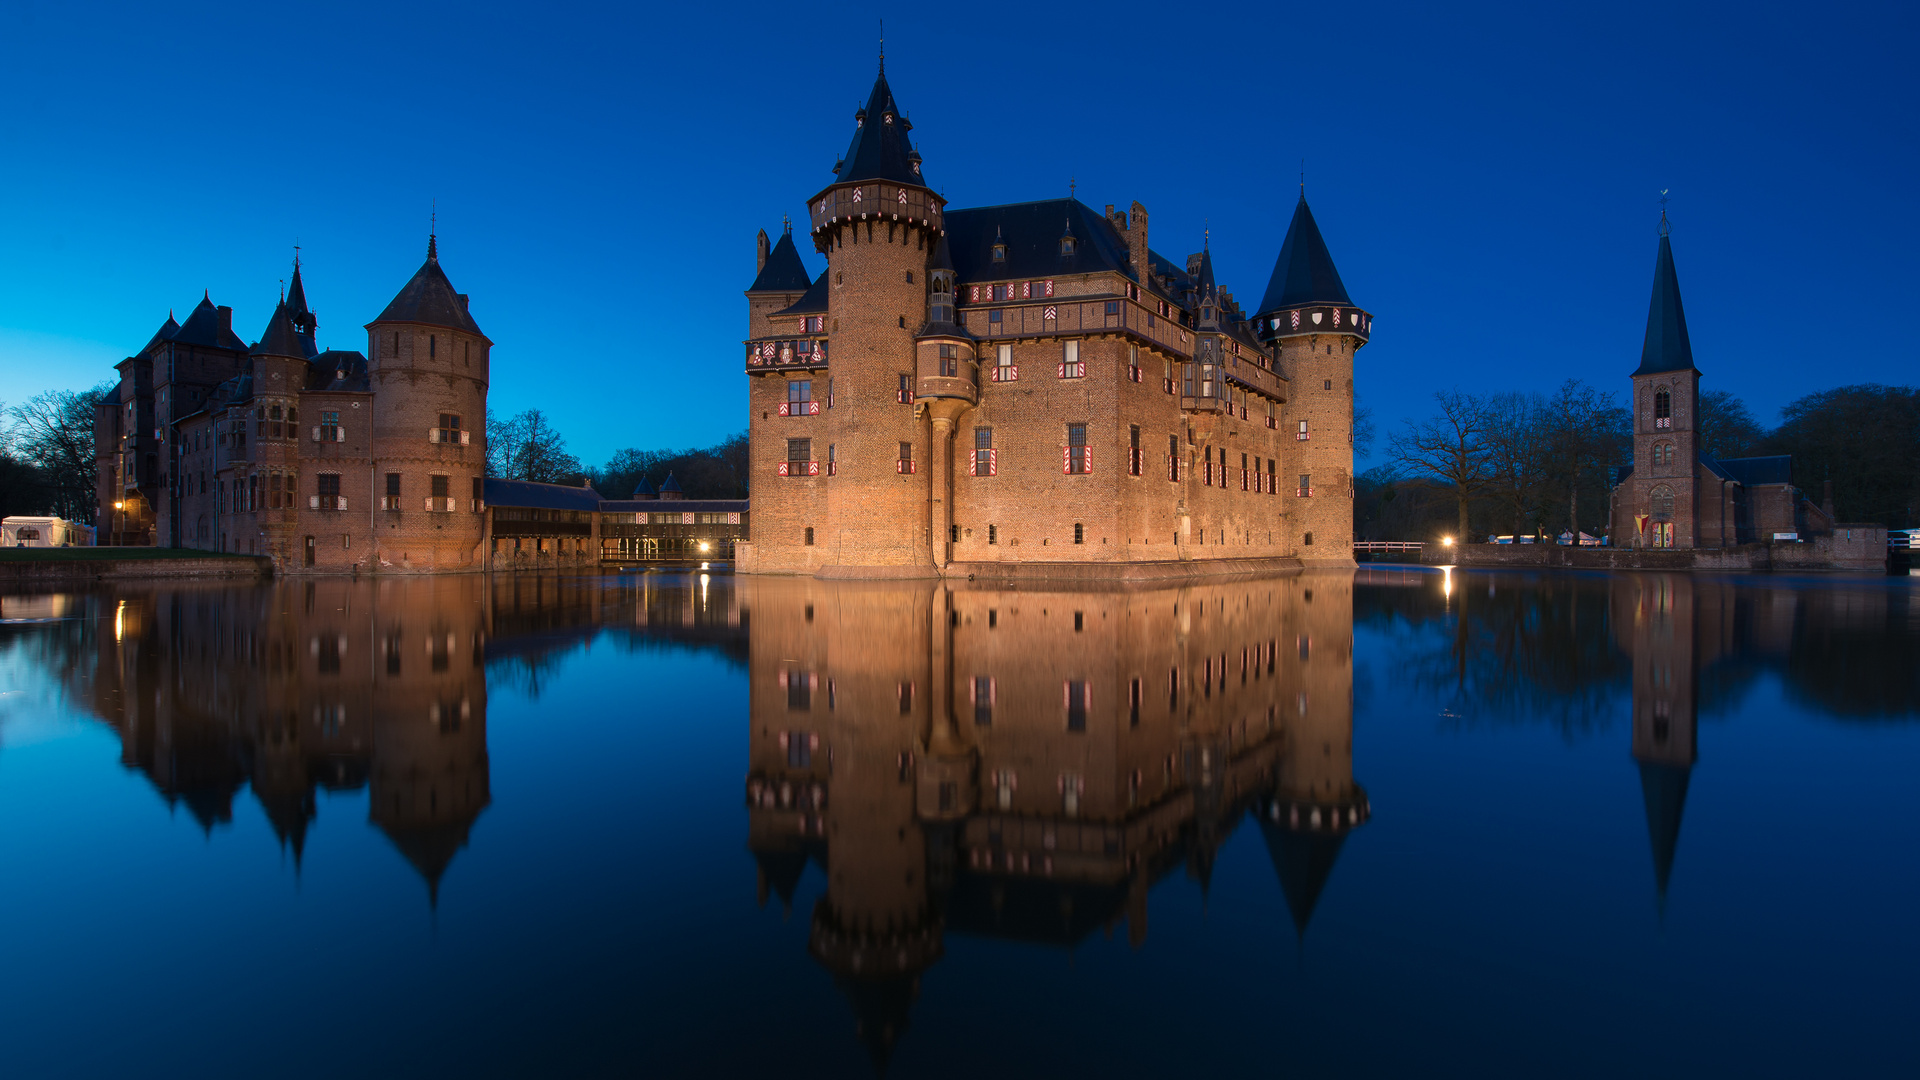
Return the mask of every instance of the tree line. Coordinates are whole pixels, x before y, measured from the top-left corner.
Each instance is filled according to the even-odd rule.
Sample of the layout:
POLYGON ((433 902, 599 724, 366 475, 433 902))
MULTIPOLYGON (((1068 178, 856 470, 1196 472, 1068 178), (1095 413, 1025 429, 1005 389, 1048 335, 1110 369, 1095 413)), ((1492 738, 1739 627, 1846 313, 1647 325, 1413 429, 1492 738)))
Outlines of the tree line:
MULTIPOLYGON (((1360 476, 1356 483, 1356 536, 1365 539, 1409 539, 1445 534, 1474 539, 1493 533, 1542 536, 1570 532, 1605 533, 1612 485, 1623 467, 1632 463, 1632 414, 1618 398, 1574 378, 1550 394, 1514 392, 1475 394, 1456 389, 1437 392, 1432 415, 1408 419, 1388 438, 1387 463, 1360 476)), ((1863 383, 1807 395, 1784 407, 1780 425, 1768 431, 1737 396, 1721 389, 1701 393, 1697 426, 1699 448, 1716 459, 1791 454, 1793 483, 1818 504, 1830 479, 1839 520, 1912 527, 1920 498, 1920 390, 1863 383)))
POLYGON ((47 391, 13 407, 0 406, 0 516, 52 516, 92 525, 98 515, 94 437, 96 405, 114 394, 117 384, 108 381, 85 391, 47 391))
POLYGON ((565 437, 537 407, 505 418, 487 415, 487 472, 494 477, 578 486, 590 483, 604 498, 627 499, 644 480, 656 490, 671 476, 689 499, 746 499, 749 470, 748 436, 742 431, 711 447, 675 450, 628 448, 616 451, 604 465, 589 468, 567 450, 565 437))

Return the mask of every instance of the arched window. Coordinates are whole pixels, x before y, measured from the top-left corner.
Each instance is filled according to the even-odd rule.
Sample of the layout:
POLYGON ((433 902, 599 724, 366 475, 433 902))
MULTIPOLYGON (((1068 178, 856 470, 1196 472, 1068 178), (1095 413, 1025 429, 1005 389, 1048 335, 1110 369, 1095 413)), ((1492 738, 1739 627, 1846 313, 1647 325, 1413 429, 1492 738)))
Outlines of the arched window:
POLYGON ((1654 426, 1658 429, 1672 428, 1671 411, 1671 396, 1669 391, 1662 389, 1657 391, 1654 396, 1654 426))
POLYGON ((1651 513, 1656 518, 1663 519, 1672 517, 1675 499, 1673 490, 1669 486, 1661 485, 1652 490, 1650 494, 1651 513))

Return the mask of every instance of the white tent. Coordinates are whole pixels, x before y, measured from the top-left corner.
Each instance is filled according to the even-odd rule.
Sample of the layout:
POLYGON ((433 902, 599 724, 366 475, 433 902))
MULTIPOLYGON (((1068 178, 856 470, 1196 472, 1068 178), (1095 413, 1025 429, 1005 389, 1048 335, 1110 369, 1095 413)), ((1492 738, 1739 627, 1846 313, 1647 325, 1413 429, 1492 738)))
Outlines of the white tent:
POLYGON ((14 516, 0 520, 0 547, 58 547, 94 545, 94 528, 52 517, 14 516))

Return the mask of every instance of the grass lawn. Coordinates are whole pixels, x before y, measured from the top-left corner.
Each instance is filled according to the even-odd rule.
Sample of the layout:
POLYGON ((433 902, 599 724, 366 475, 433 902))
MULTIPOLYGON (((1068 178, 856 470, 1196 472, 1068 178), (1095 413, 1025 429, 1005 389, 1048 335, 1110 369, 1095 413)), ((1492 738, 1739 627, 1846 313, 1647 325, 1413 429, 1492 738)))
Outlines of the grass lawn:
POLYGON ((0 563, 93 561, 195 559, 237 559, 254 560, 259 556, 237 555, 195 550, 142 547, 92 547, 30 548, 10 547, 0 549, 0 563))

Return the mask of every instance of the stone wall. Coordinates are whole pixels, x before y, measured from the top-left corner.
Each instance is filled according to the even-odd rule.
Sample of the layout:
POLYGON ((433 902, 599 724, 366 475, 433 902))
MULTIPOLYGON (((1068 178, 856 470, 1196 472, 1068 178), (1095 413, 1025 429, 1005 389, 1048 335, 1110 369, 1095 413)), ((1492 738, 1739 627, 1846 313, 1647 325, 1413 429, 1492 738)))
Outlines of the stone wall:
POLYGON ((1538 567, 1615 570, 1622 569, 1732 571, 1767 570, 1846 571, 1886 572, 1886 528, 1875 525, 1852 525, 1831 536, 1818 536, 1804 542, 1752 543, 1717 549, 1578 548, 1549 544, 1517 545, 1469 544, 1449 548, 1431 545, 1423 550, 1422 561, 1430 565, 1538 567))

